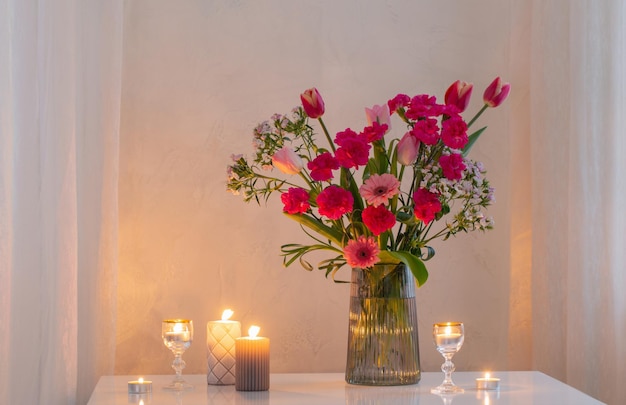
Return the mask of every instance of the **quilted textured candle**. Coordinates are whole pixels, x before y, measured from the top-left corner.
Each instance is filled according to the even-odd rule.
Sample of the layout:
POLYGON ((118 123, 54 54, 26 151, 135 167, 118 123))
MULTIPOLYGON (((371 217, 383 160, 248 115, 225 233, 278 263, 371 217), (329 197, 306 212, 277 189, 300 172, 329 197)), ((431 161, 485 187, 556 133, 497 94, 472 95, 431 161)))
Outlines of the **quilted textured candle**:
POLYGON ((236 350, 235 345, 235 340, 241 336, 241 322, 228 320, 233 313, 231 310, 227 309, 222 313, 222 320, 207 322, 207 349, 208 353, 207 360, 208 366, 207 383, 210 385, 235 385, 236 350))
POLYGON ((237 391, 265 391, 269 389, 269 382, 270 377, 269 366, 270 342, 268 338, 262 337, 257 337, 259 329, 257 326, 252 326, 249 330, 249 336, 236 339, 236 351, 237 355, 236 360, 236 381, 235 386, 237 391))

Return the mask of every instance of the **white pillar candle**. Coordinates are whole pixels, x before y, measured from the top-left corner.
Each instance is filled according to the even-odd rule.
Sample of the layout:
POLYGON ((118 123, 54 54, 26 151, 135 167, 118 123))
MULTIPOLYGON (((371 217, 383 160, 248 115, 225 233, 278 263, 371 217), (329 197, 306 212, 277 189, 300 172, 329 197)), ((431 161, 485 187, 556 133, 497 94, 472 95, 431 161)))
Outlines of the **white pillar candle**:
POLYGON ((269 381, 270 375, 269 368, 270 342, 268 338, 262 337, 257 337, 260 328, 256 326, 251 326, 249 330, 249 336, 236 339, 236 390, 241 391, 265 391, 269 389, 269 381))
POLYGON ((223 312, 221 320, 215 321, 209 321, 207 324, 207 349, 208 353, 207 358, 208 368, 207 383, 211 385, 231 385, 235 384, 236 353, 235 342, 237 338, 241 337, 241 322, 229 320, 233 313, 229 308, 223 312))

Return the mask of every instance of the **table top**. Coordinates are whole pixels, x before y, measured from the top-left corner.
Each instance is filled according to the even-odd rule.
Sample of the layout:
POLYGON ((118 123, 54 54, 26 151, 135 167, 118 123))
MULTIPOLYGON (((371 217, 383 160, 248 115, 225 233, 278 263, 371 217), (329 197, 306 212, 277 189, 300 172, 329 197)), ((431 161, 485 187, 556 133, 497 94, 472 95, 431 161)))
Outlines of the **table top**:
POLYGON ((443 379, 443 373, 430 372, 422 373, 421 381, 416 385, 383 387, 351 385, 345 382, 343 373, 300 374, 270 374, 270 391, 250 392, 236 391, 234 386, 221 386, 207 385, 206 375, 183 375, 184 379, 195 387, 191 390, 175 394, 162 388, 173 379, 173 375, 143 376, 145 380, 152 380, 152 394, 128 394, 128 381, 135 380, 140 376, 103 376, 99 381, 87 405, 143 404, 148 405, 199 405, 214 404, 261 405, 304 404, 327 405, 340 404, 344 405, 405 404, 435 405, 494 404, 546 405, 559 404, 582 405, 603 403, 543 373, 534 371, 513 371, 508 372, 494 372, 493 377, 501 378, 499 391, 485 391, 476 389, 475 379, 484 375, 478 372, 455 372, 452 380, 466 392, 450 397, 443 397, 430 393, 430 389, 440 384, 443 379))

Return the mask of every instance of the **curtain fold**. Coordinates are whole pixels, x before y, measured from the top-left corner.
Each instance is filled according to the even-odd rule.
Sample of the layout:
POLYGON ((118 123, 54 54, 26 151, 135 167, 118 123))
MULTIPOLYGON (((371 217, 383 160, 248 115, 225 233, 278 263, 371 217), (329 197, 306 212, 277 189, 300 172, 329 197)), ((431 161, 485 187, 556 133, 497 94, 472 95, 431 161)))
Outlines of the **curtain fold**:
POLYGON ((0 348, 3 360, 0 364, 0 403, 40 403, 73 404, 86 402, 100 374, 112 372, 115 340, 115 289, 117 246, 117 166, 120 106, 122 10, 122 1, 22 0, 2 0, 0 4, 0 119, 0 266, 0 348))
POLYGON ((533 342, 535 367, 609 404, 623 403, 626 399, 626 388, 622 382, 625 370, 626 354, 626 306, 623 296, 626 253, 624 246, 624 206, 626 202, 624 116, 626 110, 625 49, 626 27, 624 2, 578 1, 533 2, 533 27, 531 84, 533 219, 533 342))

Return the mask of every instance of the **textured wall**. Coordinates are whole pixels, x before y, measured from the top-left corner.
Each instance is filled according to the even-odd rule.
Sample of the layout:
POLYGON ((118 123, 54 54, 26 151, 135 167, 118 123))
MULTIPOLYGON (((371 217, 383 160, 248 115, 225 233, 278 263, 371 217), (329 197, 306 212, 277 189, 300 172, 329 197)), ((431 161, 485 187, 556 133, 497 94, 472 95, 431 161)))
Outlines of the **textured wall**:
MULTIPOLYGON (((507 78, 511 70, 509 44, 511 19, 508 1, 364 1, 127 0, 126 11, 120 166, 120 259, 116 373, 121 374, 170 373, 171 356, 160 341, 160 320, 167 317, 189 317, 196 323, 195 341, 185 357, 188 373, 206 373, 206 321, 218 319, 223 309, 230 306, 245 330, 254 322, 262 327, 262 335, 272 338, 271 370, 277 372, 344 370, 347 329, 348 286, 334 284, 319 273, 308 273, 296 265, 283 269, 279 245, 307 240, 296 224, 282 217, 279 200, 260 207, 225 192, 225 169, 232 153, 251 153, 251 128, 275 112, 287 112, 298 103, 300 91, 316 85, 328 105, 325 120, 331 132, 364 125, 363 107, 382 103, 400 91, 412 95, 429 91, 440 96, 456 78, 474 82, 476 89, 469 113, 480 108, 482 90, 497 74, 507 78)), ((436 245, 438 255, 429 263, 430 281, 418 291, 422 364, 426 371, 438 370, 442 360, 431 343, 431 326, 434 321, 461 320, 467 325, 466 345, 455 359, 458 369, 517 369, 521 363, 510 364, 509 358, 524 359, 529 347, 509 348, 510 216, 509 187, 510 157, 509 104, 481 120, 490 127, 472 153, 472 157, 485 163, 498 200, 490 212, 496 219, 496 230, 486 234, 470 234, 436 245)))

